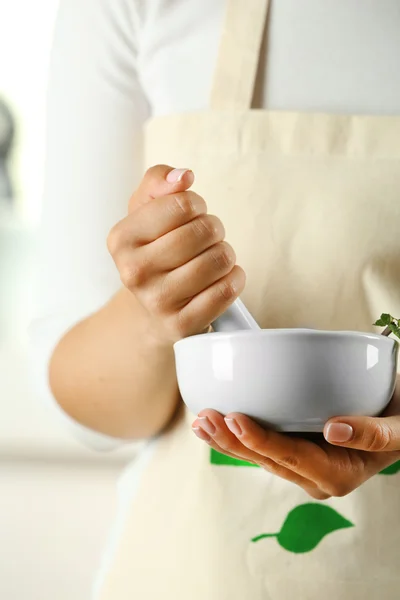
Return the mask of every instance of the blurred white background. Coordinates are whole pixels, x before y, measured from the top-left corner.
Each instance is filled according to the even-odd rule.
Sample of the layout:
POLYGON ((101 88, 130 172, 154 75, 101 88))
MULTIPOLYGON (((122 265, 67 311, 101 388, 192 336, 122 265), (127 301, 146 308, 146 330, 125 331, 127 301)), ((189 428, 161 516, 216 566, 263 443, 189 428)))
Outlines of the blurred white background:
POLYGON ((18 128, 15 152, 13 159, 12 169, 18 194, 18 207, 27 218, 35 221, 39 218, 43 167, 44 145, 43 131, 45 116, 45 90, 53 23, 57 7, 57 0, 37 0, 33 2, 26 0, 0 0, 0 94, 9 104, 18 119, 18 128))
POLYGON ((45 102, 47 70, 57 0, 0 0, 0 98, 6 102, 16 120, 16 137, 8 167, 15 193, 14 199, 0 197, 0 529, 2 541, 0 552, 0 598, 6 600, 89 600, 92 581, 103 550, 115 509, 116 493, 115 483, 130 452, 99 455, 83 448, 61 428, 50 409, 33 393, 29 375, 25 331, 30 318, 30 288, 35 260, 34 250, 36 230, 40 217, 44 159, 45 102))

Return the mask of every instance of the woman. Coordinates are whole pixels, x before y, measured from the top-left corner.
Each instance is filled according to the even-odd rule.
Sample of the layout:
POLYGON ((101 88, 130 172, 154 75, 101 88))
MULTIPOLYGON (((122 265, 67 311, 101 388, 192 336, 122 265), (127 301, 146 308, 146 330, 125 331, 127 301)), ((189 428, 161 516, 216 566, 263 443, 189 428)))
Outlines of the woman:
POLYGON ((398 3, 351 0, 274 0, 267 28, 267 0, 125 2, 106 0, 82 4, 61 1, 50 78, 47 179, 43 218, 44 270, 36 341, 44 345, 41 364, 48 369, 51 392, 79 436, 101 448, 162 435, 149 445, 125 487, 120 532, 98 586, 98 598, 230 598, 320 598, 358 599, 378 596, 394 600, 400 582, 395 561, 398 531, 393 525, 399 500, 398 477, 374 474, 395 472, 400 453, 400 421, 396 394, 384 419, 338 418, 325 425, 325 441, 317 443, 262 430, 243 415, 221 416, 206 408, 190 426, 179 399, 171 344, 179 338, 201 332, 241 294, 263 327, 310 325, 318 328, 367 330, 382 310, 400 313, 400 254, 398 189, 400 185, 400 76, 396 65, 400 50, 398 3), (135 189, 144 169, 153 165, 135 189), (134 476, 137 494, 130 495, 134 476))

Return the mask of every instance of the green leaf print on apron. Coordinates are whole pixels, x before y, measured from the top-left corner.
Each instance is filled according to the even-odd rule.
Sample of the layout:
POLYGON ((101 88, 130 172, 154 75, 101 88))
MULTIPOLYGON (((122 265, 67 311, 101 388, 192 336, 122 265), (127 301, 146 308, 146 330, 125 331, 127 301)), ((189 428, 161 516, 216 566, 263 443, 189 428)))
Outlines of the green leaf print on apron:
POLYGON ((393 464, 382 471, 381 470, 380 475, 395 475, 399 473, 400 473, 400 461, 398 461, 393 464))
MULTIPOLYGON (((256 465, 247 461, 236 459, 225 455, 211 448, 210 453, 210 463, 216 465, 221 465, 237 467, 251 467, 258 468, 258 465, 256 465)), ((394 475, 400 472, 400 461, 397 461, 392 465, 381 471, 378 475, 394 475)))
MULTIPOLYGON (((255 110, 251 106, 268 4, 268 0, 227 0, 227 10, 213 83, 209 110, 157 117, 147 122, 144 133, 145 168, 158 163, 193 169, 196 179, 194 190, 205 198, 210 213, 218 215, 225 226, 227 237, 248 277, 243 300, 263 328, 298 327, 311 321, 314 328, 368 331, 383 307, 392 314, 400 315, 400 117, 358 116, 255 110)), ((375 477, 348 496, 315 503, 298 487, 259 468, 246 468, 214 453, 191 433, 191 424, 195 417, 182 408, 180 418, 160 436, 135 496, 124 504, 125 517, 99 597, 100 600, 238 600, 332 600, 398 600, 400 596, 400 527, 398 523, 400 487, 398 475, 375 477), (275 537, 252 540, 266 533, 275 537)))
POLYGON ((311 551, 320 543, 325 536, 337 530, 346 528, 353 527, 353 524, 340 515, 333 509, 325 505, 314 503, 308 503, 296 507, 289 513, 281 529, 278 533, 261 534, 252 539, 252 542, 257 542, 266 538, 276 538, 281 547, 293 553, 302 553, 311 551))
POLYGON ((238 467, 253 467, 258 468, 258 465, 256 465, 247 461, 236 459, 223 454, 219 452, 212 448, 210 450, 210 463, 216 465, 222 465, 238 467))
MULTIPOLYGON (((322 504, 308 503, 294 508, 288 515, 280 533, 259 534, 253 538, 251 542, 257 542, 262 539, 276 537, 282 548, 295 553, 308 552, 314 549, 322 539, 326 535, 340 529, 355 526, 350 522, 332 509, 322 504)), ((253 463, 229 457, 211 448, 210 453, 210 463, 214 465, 221 465, 237 467, 259 467, 253 463)), ((379 473, 379 475, 394 475, 400 472, 400 460, 379 473)))

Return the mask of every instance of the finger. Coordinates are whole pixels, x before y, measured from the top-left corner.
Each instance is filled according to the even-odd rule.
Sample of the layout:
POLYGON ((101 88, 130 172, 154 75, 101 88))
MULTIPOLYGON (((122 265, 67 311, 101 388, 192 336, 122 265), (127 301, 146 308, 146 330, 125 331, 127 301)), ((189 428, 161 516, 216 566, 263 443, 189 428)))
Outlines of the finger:
POLYGON ((205 290, 201 292, 186 304, 179 312, 178 316, 181 330, 187 332, 186 335, 191 335, 206 328, 226 310, 236 299, 241 293, 245 286, 245 274, 241 267, 235 265, 228 275, 224 277, 205 290))
POLYGON ((235 265, 236 259, 236 255, 232 247, 226 242, 221 242, 216 244, 189 262, 177 269, 169 273, 163 281, 165 297, 173 298, 175 302, 187 302, 195 296, 215 283, 230 273, 235 265))
POLYGON ((202 214, 186 224, 171 231, 156 240, 145 248, 149 260, 158 266, 160 271, 171 271, 185 264, 215 244, 222 241, 225 236, 225 229, 221 221, 215 215, 202 214))
POLYGON ((329 458, 323 448, 318 445, 303 439, 299 439, 261 427, 253 420, 241 414, 233 413, 226 416, 225 420, 228 427, 243 445, 255 452, 272 460, 279 465, 288 469, 316 484, 320 487, 321 475, 330 465, 329 458))
POLYGON ((135 210, 140 206, 153 200, 156 198, 176 192, 181 192, 190 188, 194 181, 194 173, 189 169, 178 169, 165 165, 157 165, 148 169, 143 177, 139 186, 132 196, 129 202, 129 213, 135 210))
POLYGON ((271 473, 298 485, 305 488, 316 490, 316 485, 311 481, 279 464, 267 457, 251 450, 242 444, 232 432, 228 428, 223 416, 216 411, 208 410, 203 410, 193 424, 194 427, 201 428, 210 437, 208 443, 215 449, 225 454, 256 464, 271 473))
POLYGON ((331 444, 348 448, 363 450, 369 452, 400 452, 400 416, 385 417, 387 418, 357 417, 348 417, 331 419, 326 425, 324 429, 324 435, 326 440, 331 444))
POLYGON ((315 485, 314 487, 304 486, 302 486, 303 488, 306 492, 308 494, 313 498, 321 501, 329 499, 332 497, 331 495, 326 493, 320 489, 315 485))
POLYGON ((258 457, 255 453, 242 446, 238 440, 231 434, 225 423, 222 415, 215 411, 210 410, 206 410, 201 412, 193 424, 192 427, 197 435, 199 430, 203 431, 202 439, 224 454, 231 456, 244 461, 255 462, 258 457))
MULTIPOLYGON (((192 424, 192 429, 195 435, 201 440, 205 442, 212 448, 218 452, 225 455, 238 460, 244 460, 239 456, 222 449, 206 432, 196 421, 192 424)), ((248 460, 248 462, 252 463, 252 461, 248 460)))
POLYGON ((207 205, 202 197, 192 191, 179 192, 158 198, 154 201, 138 209, 131 217, 131 226, 133 230, 136 245, 143 245, 154 241, 168 233, 178 228, 207 213, 207 205))
POLYGON ((112 255, 124 249, 131 250, 153 242, 168 233, 188 223, 197 217, 206 214, 207 208, 204 198, 191 191, 165 196, 140 207, 132 214, 122 220, 113 227, 108 237, 108 247, 112 255))
MULTIPOLYGON (((173 239, 174 246, 167 248, 163 253, 163 246, 158 245, 157 241, 135 249, 134 254, 131 247, 127 247, 114 258, 125 286, 132 288, 142 287, 151 283, 151 294, 156 297, 157 304, 162 304, 169 310, 178 310, 185 306, 194 296, 210 286, 231 271, 236 261, 236 256, 231 246, 224 242, 214 243, 198 256, 188 256, 188 245, 192 252, 196 252, 194 241, 187 243, 174 243, 178 241, 173 239)), ((203 233, 203 240, 198 237, 198 243, 206 244, 211 243, 213 236, 217 239, 225 234, 222 224, 215 216, 208 225, 200 227, 203 232, 207 227, 208 234, 203 233)), ((208 220, 209 216, 205 215, 203 220, 208 220)), ((159 239, 165 239, 168 235, 159 239)), ((184 229, 180 227, 177 231, 184 229)))

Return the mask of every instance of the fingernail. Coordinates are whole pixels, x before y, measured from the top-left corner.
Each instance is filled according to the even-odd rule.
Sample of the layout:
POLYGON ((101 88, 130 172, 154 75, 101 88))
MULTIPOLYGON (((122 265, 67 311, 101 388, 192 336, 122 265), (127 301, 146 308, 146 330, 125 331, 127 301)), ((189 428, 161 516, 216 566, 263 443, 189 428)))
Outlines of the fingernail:
POLYGON ((212 440, 211 439, 203 429, 199 427, 192 427, 192 430, 197 437, 202 440, 206 442, 210 442, 212 440))
POLYGON ((353 429, 350 425, 342 423, 333 423, 328 425, 325 437, 328 442, 339 443, 349 442, 352 438, 354 433, 353 429))
POLYGON ((169 183, 177 183, 181 181, 185 173, 186 173, 190 170, 188 169, 174 169, 167 174, 166 181, 169 183))
POLYGON ((201 421, 201 426, 207 433, 211 435, 215 434, 216 430, 216 428, 213 424, 208 418, 209 417, 198 417, 198 420, 201 421))
POLYGON ((240 436, 242 435, 242 431, 239 425, 235 419, 231 418, 224 418, 225 422, 230 431, 236 436, 240 436))

